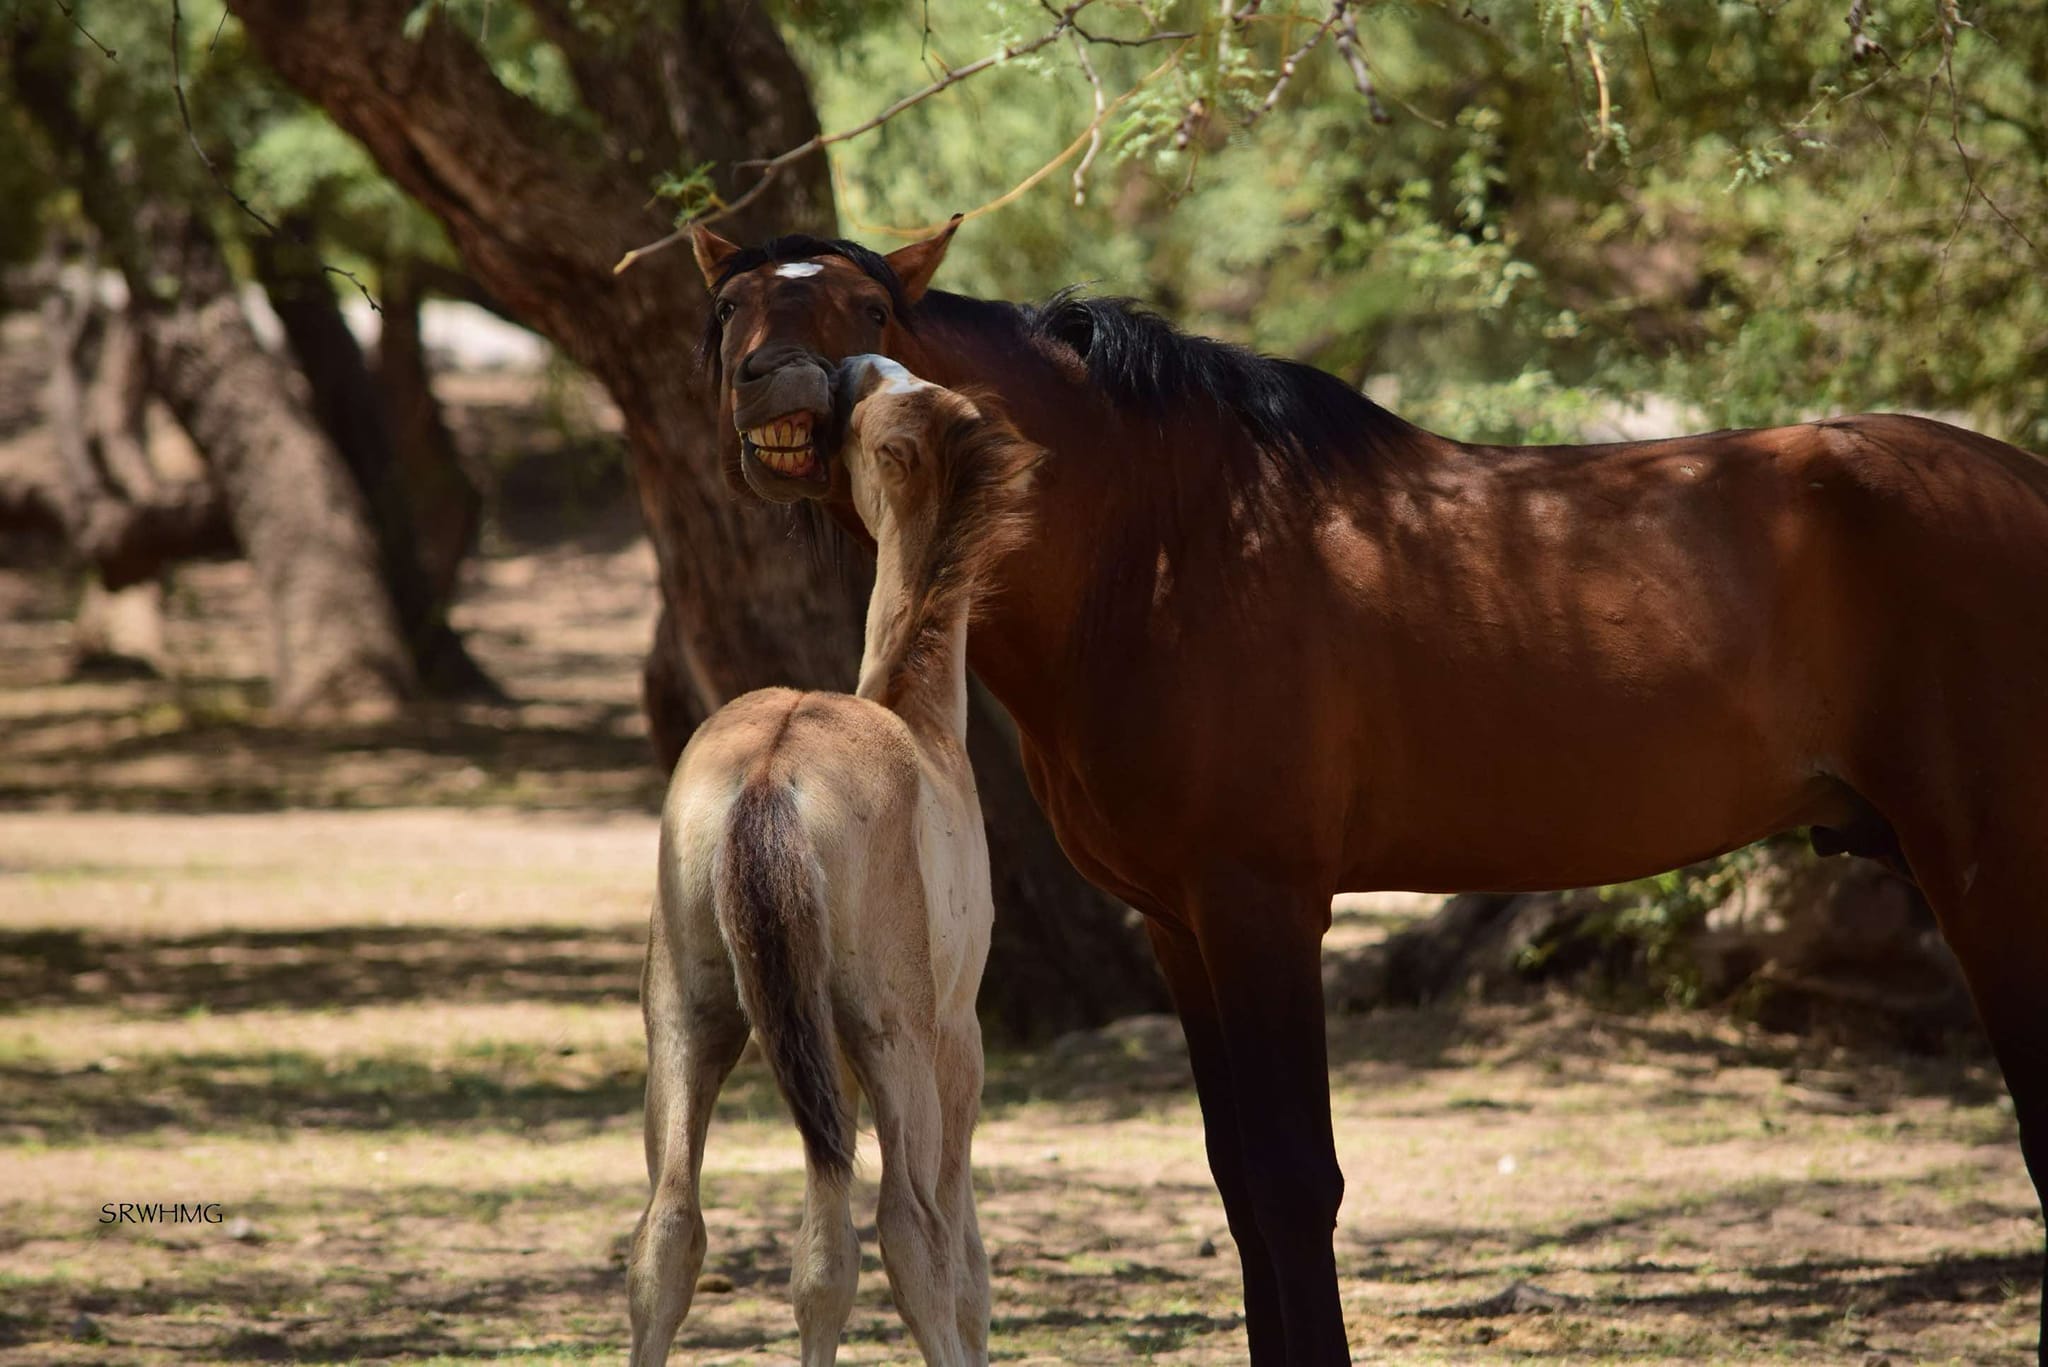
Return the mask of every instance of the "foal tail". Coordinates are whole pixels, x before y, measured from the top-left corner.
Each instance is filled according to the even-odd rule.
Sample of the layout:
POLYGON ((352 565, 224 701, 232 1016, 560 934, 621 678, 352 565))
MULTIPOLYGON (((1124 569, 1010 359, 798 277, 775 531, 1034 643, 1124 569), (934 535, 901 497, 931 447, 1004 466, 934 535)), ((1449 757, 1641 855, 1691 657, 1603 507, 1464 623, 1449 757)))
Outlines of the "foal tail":
POLYGON ((762 1043, 774 1077, 791 1110, 813 1169, 839 1185, 850 1179, 853 1157, 828 981, 828 955, 822 877, 814 851, 786 786, 757 780, 742 786, 713 864, 713 898, 717 921, 731 954, 743 1006, 762 1043))

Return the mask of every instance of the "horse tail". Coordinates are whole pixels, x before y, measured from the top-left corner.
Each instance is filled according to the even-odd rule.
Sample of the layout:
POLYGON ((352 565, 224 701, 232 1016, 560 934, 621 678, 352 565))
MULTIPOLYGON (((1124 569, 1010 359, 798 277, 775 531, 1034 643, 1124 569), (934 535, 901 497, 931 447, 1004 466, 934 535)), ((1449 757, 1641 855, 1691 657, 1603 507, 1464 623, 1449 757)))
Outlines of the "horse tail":
POLYGON ((742 1004, 763 1045, 773 1076, 791 1111, 813 1168, 828 1180, 842 1184, 850 1178, 853 1156, 829 986, 829 958, 822 870, 787 786, 756 778, 742 786, 713 864, 713 897, 716 919, 731 955, 742 1004))

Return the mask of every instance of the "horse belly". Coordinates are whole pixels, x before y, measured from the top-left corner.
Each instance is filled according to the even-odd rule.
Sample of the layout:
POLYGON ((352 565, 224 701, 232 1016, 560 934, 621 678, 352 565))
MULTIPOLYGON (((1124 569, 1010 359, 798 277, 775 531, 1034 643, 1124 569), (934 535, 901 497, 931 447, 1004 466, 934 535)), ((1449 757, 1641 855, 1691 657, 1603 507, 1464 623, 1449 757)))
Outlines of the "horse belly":
POLYGON ((1366 784, 1381 789, 1356 827, 1345 882, 1348 887, 1439 891, 1540 889, 1625 881, 1705 858, 1789 827, 1825 821, 1839 811, 1844 790, 1819 767, 1811 750, 1756 724, 1753 716, 1712 696, 1711 686, 1699 696, 1669 696, 1644 707, 1638 698, 1583 688, 1568 708, 1525 707, 1519 697, 1485 718, 1418 726, 1415 740, 1442 739, 1394 782, 1366 784))
POLYGON ((1469 536, 1436 572, 1404 575, 1429 601, 1392 615, 1371 611, 1359 634, 1365 697, 1352 704, 1365 723, 1353 756, 1360 793, 1345 882, 1439 890, 1546 888, 1622 880, 1700 859, 1791 826, 1828 819, 1843 797, 1826 764, 1866 645, 1841 612, 1850 583, 1825 527, 1805 510, 1766 504, 1778 517, 1747 517, 1740 485, 1648 511, 1604 539, 1573 529, 1501 549, 1469 536))

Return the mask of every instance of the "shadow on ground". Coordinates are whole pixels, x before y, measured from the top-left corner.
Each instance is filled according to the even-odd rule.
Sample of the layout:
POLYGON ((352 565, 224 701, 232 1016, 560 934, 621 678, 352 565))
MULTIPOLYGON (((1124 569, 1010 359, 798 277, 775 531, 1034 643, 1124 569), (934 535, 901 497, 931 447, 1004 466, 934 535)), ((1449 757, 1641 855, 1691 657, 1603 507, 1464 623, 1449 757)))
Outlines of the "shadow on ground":
POLYGON ((233 931, 170 937, 132 936, 63 930, 0 933, 0 1017, 56 1006, 104 1006, 129 1016, 174 1017, 198 1010, 216 1014, 262 1009, 328 1010, 406 1002, 522 1001, 588 1004, 636 1004, 647 935, 640 927, 350 927, 299 930, 233 931))
MULTIPOLYGON (((12 1279, 0 1347, 61 1341, 87 1316, 109 1350, 198 1354, 219 1361, 414 1359, 518 1354, 536 1343, 573 1355, 616 1352, 622 1342, 624 1233, 589 1258, 547 1242, 549 1228, 606 1206, 625 1230, 641 1193, 555 1182, 507 1194, 428 1187, 326 1192, 316 1207, 258 1206, 252 1216, 278 1240, 236 1245, 217 1233, 185 1240, 172 1270, 137 1287, 79 1289, 56 1277, 12 1279), (518 1269, 491 1273, 420 1262, 410 1248, 420 1229, 456 1219, 489 1231, 462 1250, 518 1269), (335 1216, 381 1206, 394 1213, 372 1219, 335 1216)), ((1473 1253, 1499 1241, 1498 1230, 1444 1227, 1384 1230, 1369 1251, 1341 1250, 1339 1271, 1347 1282, 1424 1284, 1441 1293, 1419 1308, 1367 1311, 1374 1329, 1401 1343, 1484 1344, 1512 1320, 1536 1336, 1510 1355, 1523 1360, 1579 1360, 1601 1335, 1655 1333, 1631 1347, 1630 1360, 1685 1361, 1705 1348, 1781 1356, 1806 1343, 1841 1348, 1845 1322, 1871 1335, 1909 1333, 1920 1323, 2007 1303, 2038 1274, 2038 1256, 2031 1252, 1894 1259, 1822 1258, 1755 1264, 1731 1285, 1687 1286, 1714 1273, 1707 1254, 1696 1264, 1648 1254, 1676 1205, 1601 1224, 1598 1238, 1621 1238, 1639 1254, 1593 1270, 1601 1288, 1592 1295, 1542 1298, 1538 1314, 1512 1296, 1478 1294, 1501 1283, 1503 1263, 1473 1253)), ((999 1357, 1022 1341, 1069 1343, 1077 1362, 1167 1352, 1239 1326, 1226 1261, 1202 1264, 1203 1278, 1139 1261, 1075 1258, 1104 1244, 1094 1213, 1129 1205, 1130 1190, 1004 1168, 982 1199, 985 1223, 996 1232, 994 1346, 999 1357)), ((706 1270, 722 1278, 678 1340, 678 1353, 791 1351, 794 1338, 784 1305, 801 1192, 794 1174, 721 1174, 707 1184, 715 1233, 706 1270), (718 1312, 728 1297, 753 1298, 760 1313, 740 1323, 718 1312)), ((870 1278, 847 1342, 908 1346, 870 1278)), ((1736 1224, 1754 1220, 1763 1193, 1742 1188, 1683 1208, 1688 1218, 1736 1224)), ((1595 1236, 1591 1225, 1566 1222, 1525 1231, 1515 1242, 1525 1250, 1566 1249, 1595 1236)), ((1865 1183, 1831 1183, 1825 1199, 1854 1202, 1865 1183)), ((1817 1194, 1792 1182, 1771 1199, 1810 1202, 1817 1194)), ((877 1271, 872 1224, 861 1227, 867 1271, 877 1271)), ((1188 1200, 1199 1194, 1176 1185, 1152 1199, 1188 1200)))

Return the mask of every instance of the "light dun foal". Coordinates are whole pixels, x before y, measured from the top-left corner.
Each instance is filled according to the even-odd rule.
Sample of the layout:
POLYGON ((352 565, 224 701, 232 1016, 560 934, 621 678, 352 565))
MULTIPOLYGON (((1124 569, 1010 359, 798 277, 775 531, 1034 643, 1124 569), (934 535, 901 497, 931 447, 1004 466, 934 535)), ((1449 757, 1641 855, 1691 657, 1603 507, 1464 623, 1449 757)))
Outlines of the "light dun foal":
POLYGON ((635 1367, 662 1363, 688 1310, 707 1246, 699 1192, 703 1146, 715 1098, 753 1027, 804 1140, 807 1161, 806 1204, 794 1254, 792 1289, 806 1367, 831 1365, 855 1296, 860 1251, 848 1208, 856 1087, 869 1098, 883 1160, 876 1222, 894 1300, 929 1364, 986 1362, 989 1272, 973 1209, 969 1149, 983 1075, 976 1002, 992 915, 984 829, 966 749, 965 633, 978 576, 1022 535, 1016 508, 1042 453, 967 398, 917 380, 885 357, 854 357, 839 368, 840 411, 855 400, 841 458, 852 501, 879 548, 856 694, 761 690, 725 705, 691 739, 670 785, 661 834, 659 892, 642 991, 649 1055, 645 1140, 653 1193, 634 1240, 629 1280, 635 1367))

